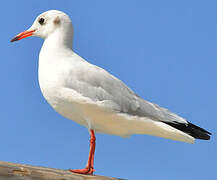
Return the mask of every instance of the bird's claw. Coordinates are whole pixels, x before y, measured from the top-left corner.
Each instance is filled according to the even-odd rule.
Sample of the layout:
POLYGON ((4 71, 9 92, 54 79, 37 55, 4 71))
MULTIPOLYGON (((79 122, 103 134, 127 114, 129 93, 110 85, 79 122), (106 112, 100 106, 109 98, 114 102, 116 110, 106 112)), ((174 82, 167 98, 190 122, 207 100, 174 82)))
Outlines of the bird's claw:
POLYGON ((92 167, 88 168, 90 167, 87 167, 83 169, 77 169, 73 170, 71 169, 68 171, 75 173, 89 175, 93 175, 94 170, 95 171, 92 167))

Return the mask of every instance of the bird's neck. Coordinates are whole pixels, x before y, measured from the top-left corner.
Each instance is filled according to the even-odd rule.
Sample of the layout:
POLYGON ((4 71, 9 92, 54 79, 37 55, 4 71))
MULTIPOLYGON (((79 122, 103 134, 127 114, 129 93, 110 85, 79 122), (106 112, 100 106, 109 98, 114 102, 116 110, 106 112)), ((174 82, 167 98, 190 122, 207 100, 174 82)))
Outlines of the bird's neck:
POLYGON ((72 51, 72 46, 73 32, 72 28, 68 28, 68 30, 66 29, 59 29, 54 32, 47 37, 44 42, 41 50, 44 51, 56 52, 67 49, 71 49, 72 51))

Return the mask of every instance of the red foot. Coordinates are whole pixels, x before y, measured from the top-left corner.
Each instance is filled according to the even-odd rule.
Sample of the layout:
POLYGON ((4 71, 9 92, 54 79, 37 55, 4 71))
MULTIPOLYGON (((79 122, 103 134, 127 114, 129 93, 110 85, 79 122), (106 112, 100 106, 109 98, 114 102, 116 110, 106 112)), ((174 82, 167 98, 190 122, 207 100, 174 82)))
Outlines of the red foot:
POLYGON ((87 163, 86 168, 82 169, 68 170, 71 172, 77 173, 81 174, 92 175, 94 171, 94 160, 95 144, 95 139, 96 141, 95 135, 93 130, 91 128, 90 133, 90 148, 89 155, 87 163))
POLYGON ((71 170, 71 169, 68 171, 75 173, 84 174, 89 175, 93 175, 94 169, 92 168, 85 168, 83 169, 79 169, 71 170))

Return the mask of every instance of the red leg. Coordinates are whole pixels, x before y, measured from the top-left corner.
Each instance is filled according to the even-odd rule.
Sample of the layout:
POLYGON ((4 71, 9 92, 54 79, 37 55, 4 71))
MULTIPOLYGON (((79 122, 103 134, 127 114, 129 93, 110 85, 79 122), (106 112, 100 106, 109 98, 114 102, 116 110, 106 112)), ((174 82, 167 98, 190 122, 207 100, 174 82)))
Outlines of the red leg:
POLYGON ((86 167, 84 169, 80 169, 70 170, 72 172, 82 174, 88 174, 92 175, 94 171, 94 156, 96 143, 95 142, 96 139, 95 136, 94 132, 91 128, 90 133, 90 148, 89 155, 86 167))

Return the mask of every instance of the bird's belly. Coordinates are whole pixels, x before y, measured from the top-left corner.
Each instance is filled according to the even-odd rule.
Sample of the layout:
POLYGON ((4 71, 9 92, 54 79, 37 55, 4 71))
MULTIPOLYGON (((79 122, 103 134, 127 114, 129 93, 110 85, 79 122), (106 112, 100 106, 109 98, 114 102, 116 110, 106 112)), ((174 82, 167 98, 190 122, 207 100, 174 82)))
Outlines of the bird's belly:
POLYGON ((74 95, 72 91, 67 92, 65 88, 60 88, 56 87, 56 88, 45 89, 41 88, 43 94, 45 98, 48 102, 55 110, 57 112, 66 118, 74 121, 81 125, 85 126, 89 129, 93 129, 97 132, 116 135, 121 136, 127 136, 131 134, 129 131, 130 127, 129 128, 130 125, 128 121, 124 118, 120 116, 119 116, 113 112, 109 111, 102 107, 101 107, 95 103, 90 103, 83 99, 79 99, 79 95, 75 94, 74 95))
POLYGON ((65 98, 61 92, 61 87, 51 87, 45 86, 47 87, 40 86, 41 90, 42 93, 44 97, 54 110, 63 116, 80 124, 86 126, 86 122, 82 116, 82 115, 77 107, 73 102, 69 102, 66 96, 65 98))
POLYGON ((58 81, 54 82, 51 78, 44 78, 46 77, 41 78, 39 77, 39 82, 42 94, 47 101, 53 108, 57 112, 63 116, 78 123, 79 124, 84 126, 88 128, 88 129, 92 128, 97 132, 116 135, 121 136, 127 136, 131 134, 129 131, 130 127, 128 120, 127 120, 121 116, 119 116, 115 113, 107 110, 95 102, 91 101, 84 97, 82 95, 71 89, 66 88, 62 85, 57 82, 58 81))
POLYGON ((76 104, 76 105, 80 111, 81 111, 83 116, 87 123, 85 126, 90 129, 93 129, 97 132, 108 134, 116 135, 121 136, 127 136, 131 134, 129 131, 130 128, 129 127, 130 125, 128 121, 124 118, 120 116, 113 112, 108 111, 101 107, 100 107, 96 104, 76 104))

